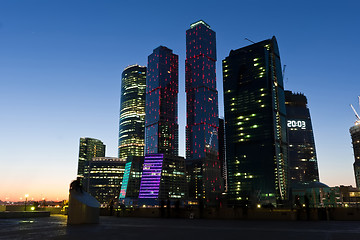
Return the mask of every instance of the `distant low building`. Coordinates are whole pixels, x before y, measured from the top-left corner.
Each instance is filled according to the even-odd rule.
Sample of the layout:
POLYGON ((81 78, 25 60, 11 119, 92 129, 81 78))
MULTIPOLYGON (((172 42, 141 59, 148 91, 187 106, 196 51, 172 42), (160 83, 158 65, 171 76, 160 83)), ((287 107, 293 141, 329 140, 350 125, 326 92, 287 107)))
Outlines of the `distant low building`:
POLYGON ((359 207, 360 205, 360 190, 357 188, 351 186, 346 186, 340 185, 340 187, 339 188, 341 193, 343 206, 346 207, 359 207))
POLYGON ((84 190, 86 191, 96 198, 103 206, 111 203, 117 201, 119 194, 122 180, 125 169, 125 165, 126 161, 123 159, 112 157, 95 157, 85 165, 84 171, 83 186, 84 190))
POLYGON ((294 201, 293 200, 294 205, 299 204, 303 207, 305 207, 307 200, 310 208, 311 207, 317 208, 322 207, 340 207, 343 205, 342 200, 340 189, 339 187, 330 187, 325 184, 320 182, 315 181, 313 182, 306 182, 294 184, 292 190, 292 194, 294 201))

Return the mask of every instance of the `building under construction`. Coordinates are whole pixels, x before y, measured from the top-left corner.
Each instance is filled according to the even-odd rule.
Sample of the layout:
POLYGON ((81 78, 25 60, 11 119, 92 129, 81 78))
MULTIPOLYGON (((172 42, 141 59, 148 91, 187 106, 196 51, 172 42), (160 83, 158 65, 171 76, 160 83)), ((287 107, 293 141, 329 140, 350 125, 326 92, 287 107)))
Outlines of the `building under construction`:
MULTIPOLYGON (((354 155, 355 161, 353 165, 354 167, 354 171, 356 183, 357 188, 360 188, 360 117, 358 113, 356 112, 355 108, 351 105, 352 108, 355 114, 356 118, 355 124, 350 129, 350 133, 352 138, 352 142, 354 153, 354 155)), ((360 105, 360 95, 359 98, 359 107, 360 105)))

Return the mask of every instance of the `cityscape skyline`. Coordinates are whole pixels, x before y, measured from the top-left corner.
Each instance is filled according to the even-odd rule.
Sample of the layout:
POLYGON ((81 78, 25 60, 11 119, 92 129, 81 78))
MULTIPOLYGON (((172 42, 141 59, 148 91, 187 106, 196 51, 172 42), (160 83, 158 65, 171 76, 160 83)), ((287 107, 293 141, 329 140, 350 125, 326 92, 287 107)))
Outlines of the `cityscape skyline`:
MULTIPOLYGON (((257 42, 276 36, 278 40, 282 64, 287 66, 284 79, 285 90, 304 93, 308 98, 318 156, 320 181, 332 186, 341 184, 355 186, 352 164, 354 160, 351 145, 351 137, 348 131, 355 119, 349 106, 359 94, 356 76, 356 57, 359 52, 355 40, 359 34, 350 29, 358 17, 353 7, 329 4, 320 11, 321 4, 315 3, 313 9, 297 6, 306 13, 313 13, 317 9, 320 13, 301 23, 300 16, 292 17, 295 6, 285 4, 276 11, 283 18, 290 17, 290 24, 297 24, 304 34, 281 24, 283 20, 275 17, 276 27, 262 27, 262 23, 256 20, 250 28, 240 21, 234 32, 226 21, 236 20, 231 14, 222 21, 220 13, 216 18, 211 15, 218 9, 224 16, 225 11, 236 12, 229 7, 217 9, 211 1, 201 14, 192 9, 183 19, 181 14, 176 13, 172 24, 161 22, 168 14, 162 14, 150 21, 141 34, 148 34, 147 38, 139 40, 136 31, 122 23, 117 11, 126 7, 112 2, 114 8, 90 3, 80 19, 75 13, 83 6, 79 3, 74 3, 74 9, 67 10, 70 18, 66 20, 54 12, 58 6, 63 14, 66 9, 59 1, 51 4, 44 2, 39 10, 24 1, 20 8, 15 3, 4 3, 7 12, 0 12, 0 45, 4 47, 0 59, 0 74, 1 78, 0 97, 3 113, 0 130, 4 134, 0 141, 1 147, 0 200, 16 201, 26 193, 35 199, 46 198, 52 200, 67 198, 69 183, 76 178, 79 137, 89 137, 101 140, 107 147, 106 156, 117 156, 117 146, 121 73, 126 66, 134 64, 147 65, 147 56, 159 45, 166 45, 179 55, 179 155, 185 157, 185 31, 191 23, 201 19, 210 24, 217 31, 217 79, 219 95, 219 115, 223 117, 222 74, 221 61, 233 50, 252 44, 244 38, 257 42), (348 14, 333 20, 330 14, 349 10, 348 14), (101 13, 102 19, 91 20, 92 13, 101 13), (341 37, 332 35, 334 28, 341 37), (18 20, 11 14, 18 11, 18 20), (128 30, 127 39, 121 39, 128 30), (69 24, 76 19, 74 28, 69 24), (321 34, 316 32, 320 26, 321 34), (90 38, 89 42, 83 41, 90 38)), ((247 7, 254 13, 256 6, 246 2, 247 7)), ((247 12, 242 20, 250 21, 250 16, 247 12)), ((268 13, 260 9, 265 19, 268 13)), ((136 7, 128 2, 126 6, 136 7)), ((187 8, 181 6, 185 13, 187 8)))

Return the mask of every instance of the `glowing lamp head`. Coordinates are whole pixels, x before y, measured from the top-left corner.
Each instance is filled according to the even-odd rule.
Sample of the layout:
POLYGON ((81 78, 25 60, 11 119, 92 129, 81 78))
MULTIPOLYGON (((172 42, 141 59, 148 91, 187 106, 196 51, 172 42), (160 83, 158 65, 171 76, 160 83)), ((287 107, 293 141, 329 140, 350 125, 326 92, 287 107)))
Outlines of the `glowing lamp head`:
POLYGON ((25 198, 28 198, 29 196, 29 194, 25 194, 25 198))

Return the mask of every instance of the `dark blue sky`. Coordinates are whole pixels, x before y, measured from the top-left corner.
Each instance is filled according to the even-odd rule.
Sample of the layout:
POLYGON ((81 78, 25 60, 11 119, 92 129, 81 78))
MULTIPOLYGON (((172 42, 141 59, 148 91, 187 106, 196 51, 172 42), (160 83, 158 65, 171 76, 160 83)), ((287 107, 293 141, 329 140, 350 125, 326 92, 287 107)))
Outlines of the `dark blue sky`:
POLYGON ((278 41, 282 63, 287 65, 285 76, 285 88, 297 92, 303 92, 308 98, 312 119, 317 149, 321 180, 329 185, 354 184, 352 165, 354 161, 349 130, 355 119, 349 106, 350 102, 356 104, 360 89, 359 72, 360 40, 360 2, 354 1, 171 1, 18 1, 14 0, 0 2, 0 147, 0 199, 17 199, 27 193, 36 198, 66 198, 70 181, 76 177, 79 138, 87 136, 101 139, 107 146, 107 156, 116 156, 118 127, 120 87, 120 74, 127 65, 137 63, 146 66, 147 56, 159 45, 167 46, 179 55, 180 81, 179 107, 180 121, 180 154, 184 156, 185 97, 184 86, 185 32, 193 22, 203 18, 217 34, 217 76, 220 104, 220 115, 223 115, 222 102, 222 73, 221 62, 230 51, 250 44, 244 37, 256 42, 276 36, 278 41), (14 182, 11 188, 7 186, 10 181, 14 182))

